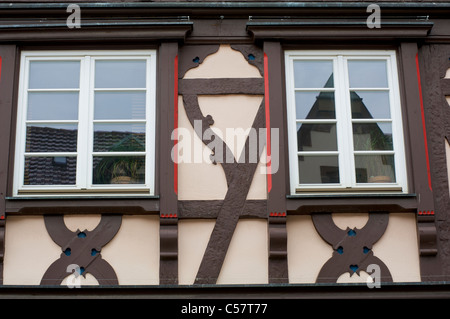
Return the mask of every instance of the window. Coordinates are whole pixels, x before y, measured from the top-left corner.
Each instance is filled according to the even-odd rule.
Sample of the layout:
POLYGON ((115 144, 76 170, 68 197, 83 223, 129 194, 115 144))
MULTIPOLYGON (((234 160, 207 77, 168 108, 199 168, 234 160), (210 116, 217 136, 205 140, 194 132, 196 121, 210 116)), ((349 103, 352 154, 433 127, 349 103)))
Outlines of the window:
POLYGON ((406 174, 402 122, 395 55, 394 51, 342 51, 338 52, 322 51, 286 51, 286 77, 288 117, 288 125, 291 190, 293 194, 305 191, 406 191, 406 174))
POLYGON ((155 51, 69 51, 41 52, 22 52, 19 94, 14 195, 34 193, 91 193, 95 192, 108 193, 132 192, 152 194, 154 182, 155 134, 155 99, 156 55, 155 51))

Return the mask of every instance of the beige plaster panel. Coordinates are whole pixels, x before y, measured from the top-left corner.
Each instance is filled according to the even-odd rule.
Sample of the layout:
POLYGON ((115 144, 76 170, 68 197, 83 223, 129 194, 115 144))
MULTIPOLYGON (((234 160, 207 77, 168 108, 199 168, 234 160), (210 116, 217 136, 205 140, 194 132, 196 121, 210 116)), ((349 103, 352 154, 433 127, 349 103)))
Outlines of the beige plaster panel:
MULTIPOLYGON (((244 219, 239 221, 234 233, 221 271, 216 284, 263 284, 268 282, 268 263, 267 230, 267 222, 263 220, 244 219)), ((179 281, 180 285, 189 285, 194 283, 196 275, 215 224, 214 220, 180 220, 179 225, 179 281)))
POLYGON ((185 79, 192 78, 258 78, 262 77, 257 68, 249 64, 242 54, 238 51, 232 49, 230 45, 220 45, 219 50, 215 53, 206 57, 202 63, 196 68, 191 69, 187 71, 184 77, 185 79))
POLYGON ((310 216, 287 216, 287 232, 288 238, 287 242, 289 283, 314 283, 322 266, 332 255, 333 249, 324 241, 323 241, 315 229, 310 216))
POLYGON ((25 217, 13 216, 8 216, 6 220, 5 235, 4 277, 4 285, 39 285, 42 277, 49 266, 60 257, 61 252, 61 248, 55 244, 48 234, 45 227, 43 216, 29 216, 25 217))
MULTIPOLYGON (((388 267, 395 282, 415 282, 420 281, 420 275, 415 214, 391 213, 389 223, 385 233, 373 248, 374 255, 381 259, 388 267)), ((287 220, 289 283, 314 283, 322 266, 332 255, 333 250, 318 234, 315 229, 310 216, 289 216, 287 220)), ((342 229, 351 228, 362 228, 368 220, 368 214, 333 214, 333 219, 336 225, 342 229)), ((350 272, 344 273, 336 281, 340 283, 355 282, 367 282, 369 275, 361 270, 361 276, 354 274, 350 277, 350 272)))
POLYGON ((159 284, 159 216, 124 215, 122 219, 122 225, 117 234, 102 250, 102 257, 109 262, 115 271, 120 285, 154 285, 159 284))
MULTIPOLYGON (((102 257, 115 269, 120 285, 135 284, 158 284, 159 278, 159 220, 157 216, 124 216, 121 227, 115 238, 102 249, 102 257)), ((61 256, 61 248, 53 242, 46 230, 43 216, 29 216, 25 217, 9 216, 7 222, 5 242, 4 285, 39 285, 41 278, 49 266, 61 256)), ((100 220, 100 215, 68 215, 64 220, 68 228, 73 231, 80 230, 93 230, 100 220)), ((95 285, 99 282, 91 275, 87 273, 86 278, 80 277, 80 285, 95 285)), ((77 283, 71 274, 61 284, 73 284, 77 283)))
POLYGON ((388 226, 384 235, 373 247, 373 253, 385 262, 389 269, 393 278, 394 282, 420 282, 419 253, 416 219, 415 214, 391 213, 388 226))
MULTIPOLYGON (((220 163, 214 165, 209 158, 211 151, 207 146, 203 144, 195 132, 187 117, 182 101, 180 96, 179 101, 179 135, 178 152, 179 156, 178 171, 178 200, 219 200, 225 197, 227 190, 227 185, 225 175, 220 163)), ((254 118, 262 100, 262 96, 234 95, 224 96, 199 96, 199 104, 203 114, 212 116, 215 123, 211 126, 214 131, 226 141, 228 127, 228 141, 233 135, 237 137, 234 144, 235 147, 231 149, 236 159, 241 152, 254 118)), ((247 199, 267 199, 266 171, 264 162, 260 161, 254 176, 247 199)), ((265 147, 261 158, 266 158, 265 147)))

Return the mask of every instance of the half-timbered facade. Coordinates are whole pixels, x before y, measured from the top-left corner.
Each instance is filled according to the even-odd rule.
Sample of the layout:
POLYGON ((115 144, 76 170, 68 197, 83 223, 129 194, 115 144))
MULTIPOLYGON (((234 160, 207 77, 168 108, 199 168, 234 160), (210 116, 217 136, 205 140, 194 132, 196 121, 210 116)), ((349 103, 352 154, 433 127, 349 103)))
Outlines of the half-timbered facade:
POLYGON ((450 136, 450 4, 443 1, 400 2, 268 1, 111 1, 70 3, 65 1, 13 1, 0 3, 0 147, 0 294, 71 294, 104 295, 113 294, 176 295, 235 294, 288 294, 298 296, 345 292, 363 294, 415 292, 422 297, 439 289, 446 292, 450 273, 449 216, 450 136))

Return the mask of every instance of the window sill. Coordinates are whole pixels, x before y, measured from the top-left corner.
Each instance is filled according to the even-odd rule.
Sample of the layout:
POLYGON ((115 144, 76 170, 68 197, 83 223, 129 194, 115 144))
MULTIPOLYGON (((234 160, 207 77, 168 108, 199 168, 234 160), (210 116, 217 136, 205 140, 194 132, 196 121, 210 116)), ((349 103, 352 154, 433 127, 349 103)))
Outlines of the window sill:
POLYGON ((91 193, 92 194, 72 194, 74 195, 66 194, 58 194, 52 195, 44 194, 46 195, 41 194, 31 195, 32 194, 22 195, 18 195, 11 197, 4 198, 11 201, 20 200, 49 200, 68 199, 72 200, 101 199, 144 199, 142 198, 149 199, 159 199, 159 195, 139 194, 100 194, 96 195, 91 193))
POLYGON ((387 197, 392 198, 415 198, 417 194, 413 193, 387 193, 381 192, 373 193, 375 192, 370 193, 354 192, 343 192, 329 193, 331 192, 323 193, 318 193, 317 191, 313 193, 304 191, 304 193, 299 193, 285 196, 288 199, 295 199, 318 198, 383 198, 387 197))
POLYGON ((413 193, 353 193, 319 194, 298 194, 286 196, 286 208, 290 215, 304 215, 323 212, 332 213, 366 213, 372 211, 385 211, 399 213, 417 212, 417 196, 413 193))
POLYGON ((75 189, 44 189, 34 188, 20 189, 9 199, 24 199, 28 198, 32 199, 41 198, 49 199, 60 198, 69 198, 67 199, 82 198, 84 199, 89 198, 108 198, 115 197, 119 198, 140 197, 150 197, 155 196, 150 193, 150 188, 137 187, 123 188, 114 188, 109 188, 75 189))
POLYGON ((25 195, 20 196, 6 197, 6 213, 9 215, 32 215, 55 214, 109 214, 132 215, 140 215, 159 214, 160 207, 159 196, 144 194, 140 195, 132 194, 97 194, 73 195, 59 194, 51 195, 37 194, 33 196, 25 195))

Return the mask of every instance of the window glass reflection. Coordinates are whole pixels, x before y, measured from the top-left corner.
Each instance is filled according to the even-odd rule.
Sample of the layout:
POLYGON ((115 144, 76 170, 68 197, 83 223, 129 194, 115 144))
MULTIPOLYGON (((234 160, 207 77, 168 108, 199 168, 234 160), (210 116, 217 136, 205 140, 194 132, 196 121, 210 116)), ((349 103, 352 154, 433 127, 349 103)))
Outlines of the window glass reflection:
POLYGON ((334 92, 327 92, 314 91, 310 92, 295 92, 296 112, 296 119, 335 119, 335 105, 334 92))
POLYGON ((313 61, 315 60, 308 61, 294 61, 294 83, 296 88, 334 88, 333 70, 333 61, 313 61))
POLYGON ((299 168, 299 178, 300 184, 320 184, 339 183, 340 179, 339 175, 339 171, 338 156, 299 156, 298 166, 299 168))
POLYGON ((388 88, 387 71, 387 65, 385 60, 348 60, 348 66, 349 80, 350 88, 388 88))
POLYGON ((370 119, 388 119, 391 117, 390 110, 389 91, 350 91, 351 104, 352 118, 357 119, 361 119, 365 118, 370 119))

